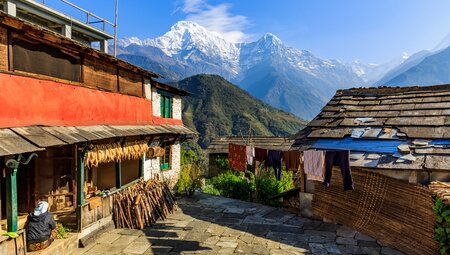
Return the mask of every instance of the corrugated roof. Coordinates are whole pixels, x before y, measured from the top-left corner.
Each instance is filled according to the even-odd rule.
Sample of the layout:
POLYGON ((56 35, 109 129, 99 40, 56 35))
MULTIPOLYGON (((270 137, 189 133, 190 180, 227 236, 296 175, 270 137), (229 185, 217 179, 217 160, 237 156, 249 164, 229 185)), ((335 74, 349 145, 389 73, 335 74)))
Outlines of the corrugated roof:
POLYGON ((0 156, 11 155, 42 150, 47 147, 73 144, 81 142, 92 141, 110 138, 119 137, 147 135, 160 134, 169 134, 192 135, 197 133, 184 126, 172 125, 148 125, 126 126, 117 126, 99 125, 97 126, 57 127, 35 126, 16 128, 10 128, 0 129, 0 156))
POLYGON ((223 153, 228 153, 228 147, 229 143, 252 146, 257 147, 268 149, 284 151, 288 151, 294 142, 294 140, 289 138, 283 137, 219 137, 217 138, 213 138, 210 144, 207 149, 208 154, 223 153))
POLYGON ((307 127, 294 136, 296 141, 292 148, 304 150, 310 148, 327 149, 348 149, 355 152, 365 152, 360 158, 352 160, 352 165, 391 169, 423 169, 450 170, 450 139, 450 85, 436 85, 438 86, 361 88, 344 90, 339 90, 323 109, 321 113, 309 123, 307 127), (367 158, 370 152, 375 152, 379 153, 380 158, 367 158), (402 145, 404 152, 399 154, 399 150, 396 145, 402 145), (438 144, 438 140, 444 143, 438 144))

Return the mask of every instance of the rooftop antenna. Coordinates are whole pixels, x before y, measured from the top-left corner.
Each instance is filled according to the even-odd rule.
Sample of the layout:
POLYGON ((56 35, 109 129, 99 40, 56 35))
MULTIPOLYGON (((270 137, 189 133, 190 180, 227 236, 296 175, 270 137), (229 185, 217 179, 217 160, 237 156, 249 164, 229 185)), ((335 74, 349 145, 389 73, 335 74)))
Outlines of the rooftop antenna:
POLYGON ((114 31, 114 57, 118 56, 117 55, 117 36, 118 20, 118 4, 119 0, 116 0, 115 14, 114 31))

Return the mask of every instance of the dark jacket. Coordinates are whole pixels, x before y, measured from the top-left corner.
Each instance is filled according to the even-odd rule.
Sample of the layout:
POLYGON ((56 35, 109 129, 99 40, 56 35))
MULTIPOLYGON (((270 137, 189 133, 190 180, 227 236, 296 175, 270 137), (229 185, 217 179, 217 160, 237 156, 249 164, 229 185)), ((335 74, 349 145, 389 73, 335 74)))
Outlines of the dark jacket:
POLYGON ((51 231, 56 228, 56 224, 51 213, 47 212, 35 217, 33 213, 28 216, 27 231, 27 242, 30 243, 42 242, 48 240, 51 234, 51 231))

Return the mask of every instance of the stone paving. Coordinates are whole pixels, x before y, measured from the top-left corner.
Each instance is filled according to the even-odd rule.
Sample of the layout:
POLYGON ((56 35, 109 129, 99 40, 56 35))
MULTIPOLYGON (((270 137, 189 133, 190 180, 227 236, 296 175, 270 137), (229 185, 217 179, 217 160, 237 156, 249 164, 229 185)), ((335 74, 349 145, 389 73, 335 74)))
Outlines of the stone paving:
POLYGON ((192 198, 182 198, 178 199, 179 209, 165 221, 160 221, 152 227, 141 230, 115 229, 100 235, 95 243, 85 248, 78 248, 78 254, 194 254, 275 254, 279 255, 302 254, 370 254, 401 255, 402 253, 388 247, 382 246, 372 238, 345 227, 320 221, 303 218, 276 208, 220 197, 201 194, 197 194, 192 198))

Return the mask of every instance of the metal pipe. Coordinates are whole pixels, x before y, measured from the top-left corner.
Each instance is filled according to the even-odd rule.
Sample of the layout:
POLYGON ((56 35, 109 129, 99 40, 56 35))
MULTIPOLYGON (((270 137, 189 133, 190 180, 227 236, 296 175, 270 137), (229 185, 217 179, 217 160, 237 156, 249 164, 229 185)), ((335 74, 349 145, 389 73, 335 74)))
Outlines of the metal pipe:
MULTIPOLYGON (((113 26, 114 26, 114 24, 105 19, 102 18, 76 5, 66 0, 59 0, 81 11, 85 13, 89 16, 91 16, 97 19, 105 22, 113 26)), ((117 7, 117 2, 116 4, 116 9, 117 7)))
POLYGON ((117 55, 117 37, 118 21, 118 0, 116 0, 115 16, 114 33, 114 57, 118 56, 117 55))

